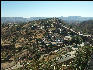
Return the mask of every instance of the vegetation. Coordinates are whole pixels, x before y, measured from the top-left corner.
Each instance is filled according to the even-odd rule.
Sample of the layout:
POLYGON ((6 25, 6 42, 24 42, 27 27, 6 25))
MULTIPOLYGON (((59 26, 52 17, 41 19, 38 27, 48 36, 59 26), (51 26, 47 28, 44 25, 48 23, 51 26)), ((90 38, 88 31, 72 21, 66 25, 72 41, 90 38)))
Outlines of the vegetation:
MULTIPOLYGON (((91 45, 92 41, 91 38, 84 37, 77 34, 73 32, 70 29, 74 27, 73 25, 69 25, 64 22, 63 20, 59 20, 58 18, 48 18, 46 19, 42 19, 38 20, 30 21, 26 23, 21 23, 23 22, 16 24, 1 24, 1 60, 4 59, 2 60, 6 62, 2 62, 4 63, 8 62, 5 60, 12 60, 12 62, 17 62, 15 63, 22 62, 20 63, 24 66, 23 67, 19 67, 18 70, 31 70, 29 69, 36 70, 63 70, 61 69, 67 70, 71 69, 72 70, 84 70, 89 60, 91 55, 93 52, 93 47, 91 45), (60 63, 56 58, 57 57, 59 57, 59 59, 63 59, 63 56, 61 55, 66 55, 65 58, 66 60, 66 57, 70 57, 72 55, 67 53, 73 52, 71 51, 76 51, 75 57, 70 60, 70 59, 66 61, 60 63), (82 43, 83 41, 86 45, 82 47, 77 45, 83 44, 82 43), (77 50, 73 50, 77 48, 79 49, 77 50), (71 28, 69 29, 65 29, 67 28, 71 28), (66 27, 63 27, 64 26, 66 27), (75 46, 77 47, 74 47, 75 46), (65 65, 67 66, 64 66, 65 65), (68 66, 69 65, 71 66, 68 66)), ((89 22, 83 22, 77 26, 76 27, 80 26, 80 28, 83 24, 90 22, 89 26, 86 27, 92 26, 92 21, 87 21, 89 22)), ((89 31, 91 30, 86 30, 86 32, 89 31)), ((91 33, 90 31, 89 33, 91 33)), ((82 31, 82 28, 81 29, 82 31)))
POLYGON ((75 69, 80 70, 84 70, 87 66, 87 64, 89 60, 90 59, 93 52, 93 47, 91 46, 85 46, 83 47, 79 49, 78 48, 78 52, 77 50, 75 57, 76 56, 74 59, 74 60, 71 65, 73 69, 74 67, 74 70, 77 70, 75 69))

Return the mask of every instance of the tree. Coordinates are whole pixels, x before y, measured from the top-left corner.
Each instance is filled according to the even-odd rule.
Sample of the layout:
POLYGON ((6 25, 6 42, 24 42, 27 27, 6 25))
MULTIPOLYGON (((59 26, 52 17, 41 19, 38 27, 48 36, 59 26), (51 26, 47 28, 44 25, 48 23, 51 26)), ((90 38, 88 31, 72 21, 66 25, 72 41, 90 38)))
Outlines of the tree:
POLYGON ((77 44, 81 44, 83 41, 83 39, 79 36, 76 36, 72 37, 71 43, 75 43, 77 46, 77 44))
POLYGON ((71 67, 75 68, 74 69, 74 70, 78 69, 76 70, 84 70, 87 65, 88 61, 89 60, 91 55, 93 52, 93 47, 89 46, 85 46, 83 47, 79 49, 78 48, 78 52, 77 50, 75 56, 77 57, 75 57, 71 67))

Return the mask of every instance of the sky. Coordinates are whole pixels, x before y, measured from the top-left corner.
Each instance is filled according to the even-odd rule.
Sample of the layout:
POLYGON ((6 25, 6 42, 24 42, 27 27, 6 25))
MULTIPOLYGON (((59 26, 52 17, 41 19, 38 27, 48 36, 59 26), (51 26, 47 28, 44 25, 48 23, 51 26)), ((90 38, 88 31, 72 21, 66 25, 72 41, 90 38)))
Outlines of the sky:
POLYGON ((89 17, 93 17, 93 1, 1 1, 1 17, 23 17, 27 18, 32 17, 58 17, 65 16, 63 17, 72 16, 76 16, 89 17))

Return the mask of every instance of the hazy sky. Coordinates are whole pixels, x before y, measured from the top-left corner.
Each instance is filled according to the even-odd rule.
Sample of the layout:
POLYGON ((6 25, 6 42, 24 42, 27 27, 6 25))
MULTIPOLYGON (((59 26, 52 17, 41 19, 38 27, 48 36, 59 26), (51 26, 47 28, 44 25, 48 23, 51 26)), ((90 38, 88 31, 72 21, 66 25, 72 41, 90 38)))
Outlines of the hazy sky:
POLYGON ((78 16, 89 17, 93 17, 93 1, 1 1, 1 17, 56 17, 65 16, 63 17, 70 16, 78 16))

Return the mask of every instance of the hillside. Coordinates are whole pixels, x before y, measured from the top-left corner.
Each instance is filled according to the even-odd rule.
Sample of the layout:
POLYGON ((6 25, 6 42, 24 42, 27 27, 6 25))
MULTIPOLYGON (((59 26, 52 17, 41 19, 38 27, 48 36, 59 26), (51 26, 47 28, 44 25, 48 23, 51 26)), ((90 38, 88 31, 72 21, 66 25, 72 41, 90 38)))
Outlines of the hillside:
POLYGON ((71 24, 70 26, 77 31, 81 32, 82 34, 82 32, 86 34, 90 34, 93 35, 93 20, 86 20, 88 21, 84 21, 79 24, 71 24))
MULTIPOLYGON (((84 37, 77 34, 78 32, 78 31, 76 32, 71 29, 70 25, 69 25, 62 20, 61 20, 57 18, 45 18, 47 19, 42 19, 26 22, 22 23, 24 22, 14 24, 10 23, 5 24, 1 24, 1 61, 2 66, 0 66, 4 69, 9 68, 17 69, 23 70, 24 66, 26 67, 25 69, 29 70, 29 68, 35 70, 35 69, 37 66, 37 69, 36 70, 40 70, 39 69, 41 66, 41 70, 45 69, 49 70, 53 70, 54 66, 59 66, 64 67, 62 66, 66 61, 70 66, 70 61, 68 60, 74 60, 73 64, 75 62, 76 60, 79 55, 78 54, 76 58, 75 55, 73 54, 77 51, 75 49, 81 48, 85 44, 87 47, 92 43, 87 40, 87 37, 84 37), (50 63, 54 64, 52 68, 50 63), (62 61, 61 64, 60 66, 60 61, 62 61), (47 63, 49 67, 47 68, 47 64, 46 66, 47 63), (88 44, 86 43, 89 42, 88 44), (75 59, 73 58, 75 57, 75 59)), ((78 58, 84 57, 88 59, 87 56, 82 56, 78 58)), ((59 70, 60 67, 59 67, 55 70, 59 70)), ((86 55, 88 53, 81 53, 86 55)), ((89 54, 91 54, 91 50, 88 51, 90 51, 89 54)), ((67 67, 67 70, 68 70, 69 67, 67 67)), ((82 24, 85 23, 84 21, 82 24)), ((84 65, 83 63, 81 66, 84 65)), ((92 22, 91 20, 90 24, 92 22)), ((89 50, 91 48, 90 46, 89 50)), ((86 62, 88 61, 83 61, 86 62)), ((72 65, 75 65, 76 63, 75 64, 72 65)), ((91 38, 90 39, 91 41, 91 38)))

